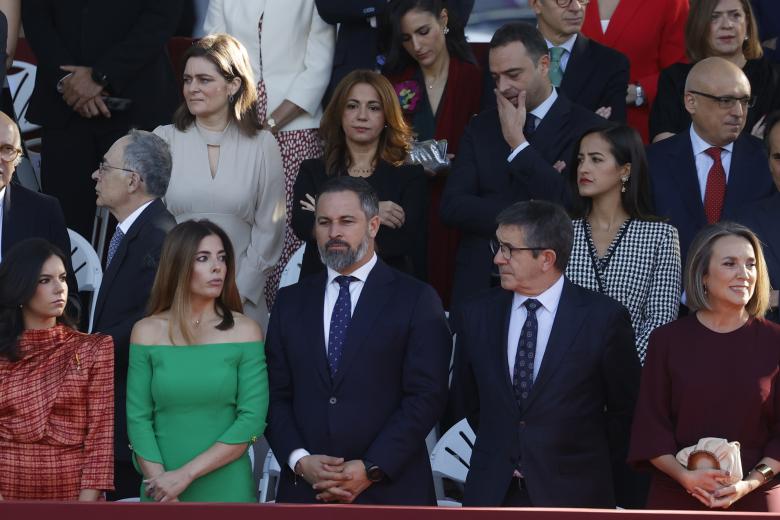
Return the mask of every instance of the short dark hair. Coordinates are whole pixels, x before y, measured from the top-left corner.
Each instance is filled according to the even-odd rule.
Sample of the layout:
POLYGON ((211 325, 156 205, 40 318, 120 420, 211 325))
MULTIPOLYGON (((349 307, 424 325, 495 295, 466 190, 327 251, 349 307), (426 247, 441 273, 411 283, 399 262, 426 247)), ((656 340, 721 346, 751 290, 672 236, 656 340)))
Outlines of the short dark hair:
POLYGON ((317 196, 317 202, 323 194, 349 191, 355 193, 358 197, 362 209, 368 220, 379 214, 379 201, 377 193, 371 185, 365 180, 361 178, 346 175, 330 178, 323 186, 317 196))
POLYGON ((523 44, 535 64, 541 56, 549 54, 549 50, 543 37, 537 28, 530 24, 523 22, 510 22, 500 27, 494 34, 489 44, 489 49, 505 46, 513 42, 519 42, 523 44))
POLYGON ((780 122, 780 110, 776 110, 765 117, 765 126, 763 138, 766 147, 768 152, 771 152, 770 147, 769 138, 772 131, 780 122))
POLYGON ((649 178, 649 168, 643 143, 638 131, 624 124, 605 122, 586 131, 578 140, 572 150, 572 157, 568 177, 568 183, 572 196, 572 215, 575 219, 587 216, 591 212, 592 202, 590 198, 579 196, 578 191, 577 175, 579 150, 583 139, 589 135, 596 134, 600 135, 609 145, 610 152, 619 166, 630 164, 630 171, 629 178, 625 185, 626 191, 621 194, 622 207, 630 217, 642 220, 654 221, 661 220, 653 214, 649 178))
MULTIPOLYGON (((497 226, 515 226, 521 229, 528 247, 542 247, 555 251, 556 255, 555 267, 561 272, 565 271, 571 253, 573 241, 573 232, 572 223, 564 208, 559 205, 547 201, 532 200, 515 203, 501 211, 497 218, 497 226)), ((538 251, 532 251, 534 257, 538 256, 538 251)))
MULTIPOLYGON (((19 242, 7 251, 0 266, 0 356, 12 361, 20 360, 18 344, 21 334, 25 330, 21 307, 32 299, 36 291, 44 263, 53 256, 58 257, 67 269, 68 261, 62 251, 51 243, 41 238, 31 238, 19 242)), ((77 317, 70 313, 74 311, 69 304, 63 315, 57 318, 57 322, 73 327, 77 317)))

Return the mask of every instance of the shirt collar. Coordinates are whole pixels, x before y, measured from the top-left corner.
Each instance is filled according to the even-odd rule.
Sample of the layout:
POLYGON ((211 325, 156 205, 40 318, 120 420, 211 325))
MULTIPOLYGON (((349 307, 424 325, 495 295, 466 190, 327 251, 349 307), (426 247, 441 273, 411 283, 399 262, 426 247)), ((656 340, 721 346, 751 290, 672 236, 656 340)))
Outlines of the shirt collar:
POLYGON ((516 293, 514 293, 512 308, 513 310, 517 310, 524 302, 530 298, 533 298, 540 302, 544 309, 553 314, 555 313, 559 304, 564 284, 564 276, 561 274, 556 282, 546 290, 537 296, 533 297, 516 293))
POLYGON ((537 117, 539 121, 543 120, 546 115, 549 111, 556 100, 558 99, 558 95, 556 90, 554 86, 551 93, 546 100, 530 112, 532 114, 537 117))
POLYGON ((120 223, 116 226, 126 235, 133 224, 141 214, 154 200, 153 199, 141 205, 120 223))
MULTIPOLYGON (((348 276, 352 276, 365 283, 371 271, 377 262, 377 256, 375 252, 369 261, 365 264, 351 273, 348 276)), ((327 266, 327 272, 328 276, 327 281, 328 286, 339 276, 343 275, 327 266)))
POLYGON ((577 33, 576 33, 563 43, 559 45, 553 43, 545 38, 548 49, 554 47, 560 47, 565 49, 570 56, 574 45, 578 35, 577 33))
MULTIPOLYGON (((691 141, 694 157, 704 152, 708 149, 714 146, 706 142, 696 131, 692 123, 690 130, 690 135, 691 141)), ((719 148, 727 151, 732 154, 733 148, 734 143, 732 142, 719 148)))

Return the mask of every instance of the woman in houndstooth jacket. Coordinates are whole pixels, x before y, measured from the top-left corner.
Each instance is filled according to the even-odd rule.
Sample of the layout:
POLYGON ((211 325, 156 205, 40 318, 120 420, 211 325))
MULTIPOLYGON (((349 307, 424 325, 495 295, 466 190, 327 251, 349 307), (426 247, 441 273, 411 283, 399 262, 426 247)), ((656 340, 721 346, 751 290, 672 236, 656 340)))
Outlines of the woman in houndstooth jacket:
POLYGON ((591 130, 584 134, 575 148, 577 169, 572 168, 568 181, 573 193, 574 245, 566 274, 574 283, 608 295, 623 304, 631 315, 639 359, 643 362, 650 333, 657 327, 675 319, 679 309, 681 278, 681 262, 677 229, 652 215, 646 157, 639 133, 627 126, 621 125, 591 130))

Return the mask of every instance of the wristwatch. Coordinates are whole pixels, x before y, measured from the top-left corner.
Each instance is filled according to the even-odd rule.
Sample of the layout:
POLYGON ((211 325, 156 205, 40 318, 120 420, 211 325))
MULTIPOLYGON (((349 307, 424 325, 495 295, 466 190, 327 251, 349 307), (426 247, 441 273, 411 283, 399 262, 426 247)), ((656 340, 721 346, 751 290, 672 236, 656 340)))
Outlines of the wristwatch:
POLYGON ((375 483, 383 480, 385 475, 379 466, 368 460, 364 460, 365 469, 368 480, 375 483))
POLYGON ((768 465, 762 463, 757 465, 753 468, 756 472, 760 473, 764 479, 764 484, 770 480, 774 477, 775 473, 768 465))
POLYGON ((645 103, 645 99, 644 94, 644 90, 641 85, 637 83, 636 86, 636 96, 635 105, 638 107, 645 103))
POLYGON ((270 132, 275 135, 276 134, 278 130, 277 128, 277 124, 274 118, 272 117, 271 117, 266 120, 266 123, 268 127, 270 132))

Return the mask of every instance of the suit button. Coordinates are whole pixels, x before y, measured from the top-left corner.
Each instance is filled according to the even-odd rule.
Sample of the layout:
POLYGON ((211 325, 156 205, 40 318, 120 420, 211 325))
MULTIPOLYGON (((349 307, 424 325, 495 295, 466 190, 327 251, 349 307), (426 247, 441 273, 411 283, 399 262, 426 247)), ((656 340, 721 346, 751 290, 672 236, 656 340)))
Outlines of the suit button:
POLYGON ((337 403, 337 398, 335 397, 330 397, 329 400, 329 404, 334 405, 337 403))

